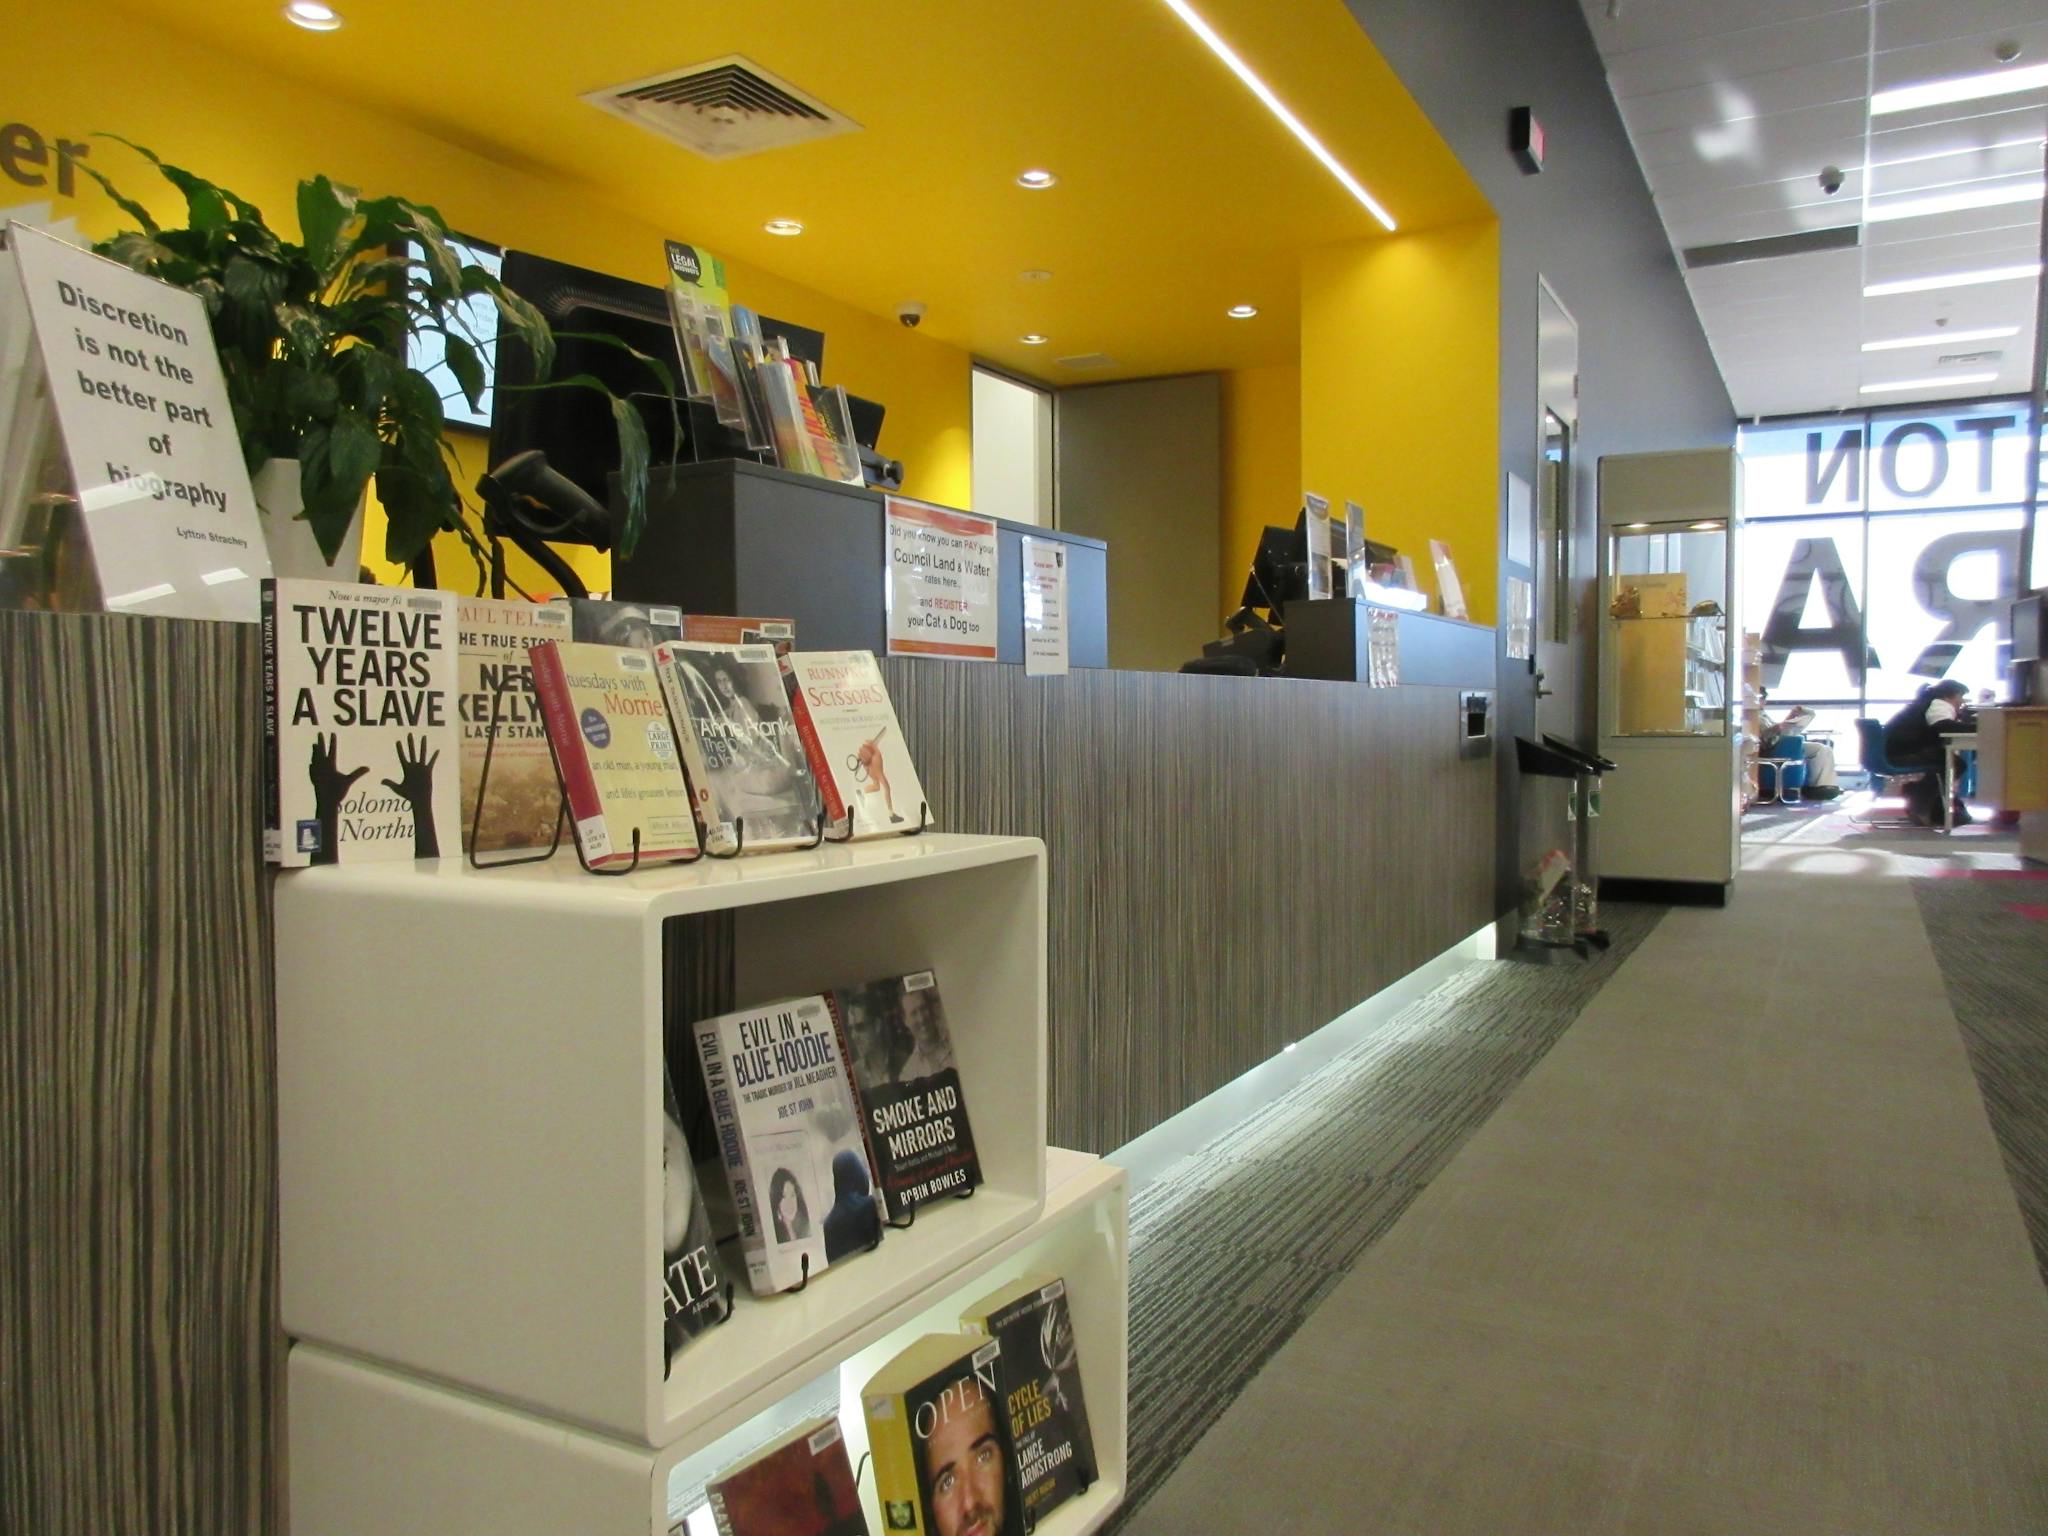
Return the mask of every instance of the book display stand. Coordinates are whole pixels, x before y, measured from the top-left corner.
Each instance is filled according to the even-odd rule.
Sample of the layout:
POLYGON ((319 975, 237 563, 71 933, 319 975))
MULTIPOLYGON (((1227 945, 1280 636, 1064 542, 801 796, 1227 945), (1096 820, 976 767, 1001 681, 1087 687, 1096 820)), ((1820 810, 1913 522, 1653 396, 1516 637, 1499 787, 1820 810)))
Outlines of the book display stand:
MULTIPOLYGON (((492 694, 492 713, 487 729, 468 841, 470 867, 481 871, 548 861, 558 852, 563 827, 568 818, 569 797, 558 754, 551 739, 546 742, 560 797, 551 841, 546 849, 482 862, 474 852, 500 722, 502 701, 511 684, 501 684, 492 694)), ((624 868, 604 869, 591 866, 578 839, 571 836, 578 862, 586 874, 615 877, 632 873, 640 867, 640 832, 635 827, 631 842, 631 859, 624 868)), ((736 859, 745 853, 745 817, 734 817, 735 847, 723 853, 704 847, 690 857, 662 862, 690 864, 701 858, 736 859)), ((844 835, 832 835, 822 814, 811 823, 814 834, 802 850, 813 849, 827 842, 842 844, 853 841, 853 813, 847 810, 844 835)), ((920 800, 917 825, 888 835, 910 837, 924 833, 930 827, 929 801, 920 800)))
POLYGON ((290 1353, 289 1469, 295 1535, 664 1536, 690 1508, 690 1491, 773 1436, 760 1416, 837 1369, 846 1435, 865 1444, 857 1393, 878 1362, 920 1332, 957 1329, 961 1306, 1011 1277, 1050 1270, 1068 1279, 1101 1476, 1040 1527, 1060 1535, 1094 1529, 1113 1511, 1125 1485, 1126 1179, 1120 1170, 1046 1146, 1044 847, 1037 840, 924 833, 637 869, 632 878, 592 881, 559 860, 475 869, 462 860, 327 865, 282 876, 276 886, 282 1312, 290 1353), (943 1200, 791 1291, 759 1299, 740 1286, 725 1320, 665 1358, 660 1298, 666 922, 730 912, 738 1006, 825 989, 854 978, 934 968, 942 979, 984 1180, 971 1200, 943 1200))

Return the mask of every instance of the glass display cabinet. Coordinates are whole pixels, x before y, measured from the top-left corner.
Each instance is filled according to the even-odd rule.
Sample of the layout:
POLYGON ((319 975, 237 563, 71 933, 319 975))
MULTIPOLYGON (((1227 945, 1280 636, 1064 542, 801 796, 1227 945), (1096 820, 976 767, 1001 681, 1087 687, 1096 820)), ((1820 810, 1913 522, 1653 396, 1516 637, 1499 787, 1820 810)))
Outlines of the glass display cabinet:
POLYGON ((1729 730, 1730 678, 1726 598, 1728 532, 1726 522, 1707 520, 1659 524, 1641 521, 1608 530, 1604 569, 1610 572, 1608 606, 1615 639, 1617 736, 1675 735, 1722 736, 1729 730))
POLYGON ((1734 878, 1739 838, 1742 657, 1734 580, 1739 519, 1736 454, 1732 448, 1603 457, 1600 463, 1600 752, 1621 766, 1604 781, 1602 880, 1694 884, 1726 890, 1734 878))

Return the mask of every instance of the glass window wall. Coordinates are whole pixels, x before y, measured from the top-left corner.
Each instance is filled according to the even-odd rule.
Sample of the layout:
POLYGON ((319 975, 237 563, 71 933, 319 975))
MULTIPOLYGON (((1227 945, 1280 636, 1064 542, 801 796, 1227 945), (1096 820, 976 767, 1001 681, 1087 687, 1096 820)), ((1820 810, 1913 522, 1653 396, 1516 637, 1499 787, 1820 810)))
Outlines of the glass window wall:
POLYGON ((1980 695, 2004 698, 2010 643, 2008 605, 2019 589, 2018 559, 2027 466, 2026 402, 2006 400, 1950 409, 1873 411, 1743 429, 1740 437, 1745 521, 1741 575, 1745 626, 1757 635, 1768 713, 1775 719, 1796 704, 1813 709, 1818 716, 1808 734, 1831 733, 1839 767, 1858 766, 1857 717, 1886 718, 1929 682, 1952 676, 1980 695))

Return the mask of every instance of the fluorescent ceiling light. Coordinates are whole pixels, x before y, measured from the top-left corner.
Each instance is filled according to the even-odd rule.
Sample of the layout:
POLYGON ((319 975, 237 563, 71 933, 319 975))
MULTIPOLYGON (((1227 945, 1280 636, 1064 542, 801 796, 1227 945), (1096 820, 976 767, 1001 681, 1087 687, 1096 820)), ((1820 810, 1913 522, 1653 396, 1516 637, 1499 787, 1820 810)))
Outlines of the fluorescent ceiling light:
POLYGON ((2048 63, 2017 69, 2009 68, 1933 81, 1877 92, 1871 97, 1870 113, 1875 116, 2023 92, 2048 86, 2048 63))
POLYGON ((1864 215, 1866 222, 1875 223, 2040 200, 2044 194, 2043 181, 1984 186, 1923 196, 1868 203, 1864 215))
POLYGON ((1982 155, 2009 149, 2042 147, 2044 140, 2038 136, 2004 140, 1986 145, 1971 145, 1921 154, 1901 156, 1893 159, 1872 162, 1869 169, 1873 171, 1965 155, 1982 155))
POLYGON ((1872 394, 1895 391, 1929 389, 1944 389, 1956 386, 1993 383, 1999 375, 1995 372, 1944 375, 1940 377, 1892 381, 1861 386, 1860 394, 1872 394))
POLYGON ((2001 267, 1867 284, 1863 289, 1863 296, 1867 298, 1930 291, 2039 277, 2041 269, 2039 261, 2001 267))
POLYGON ((1927 346, 2006 339, 2019 334, 2019 326, 2005 326, 1962 330, 1888 339, 1863 343, 1861 349, 1865 353, 1909 349, 1927 346))
POLYGON ((1378 221, 1388 233, 1396 230, 1395 220, 1348 171, 1185 0, 1163 0, 1219 59, 1223 61, 1268 109, 1378 221))

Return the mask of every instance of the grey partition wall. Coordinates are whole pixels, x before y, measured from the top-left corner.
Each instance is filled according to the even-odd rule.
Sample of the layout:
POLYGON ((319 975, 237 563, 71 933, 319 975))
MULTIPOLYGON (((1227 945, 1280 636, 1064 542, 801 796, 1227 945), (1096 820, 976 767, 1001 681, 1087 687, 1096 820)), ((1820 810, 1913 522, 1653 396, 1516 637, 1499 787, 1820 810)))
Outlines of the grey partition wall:
MULTIPOLYGON (((631 556, 614 556, 614 592, 624 600, 679 605, 688 612, 791 618, 800 649, 886 651, 882 493, 741 461, 726 460, 659 469, 650 485, 647 530, 631 556)), ((1067 551, 1070 664, 1076 668, 1108 665, 1106 545, 1098 539, 994 519, 997 528, 998 662, 1023 663, 1022 537, 1058 540, 1067 551)))

